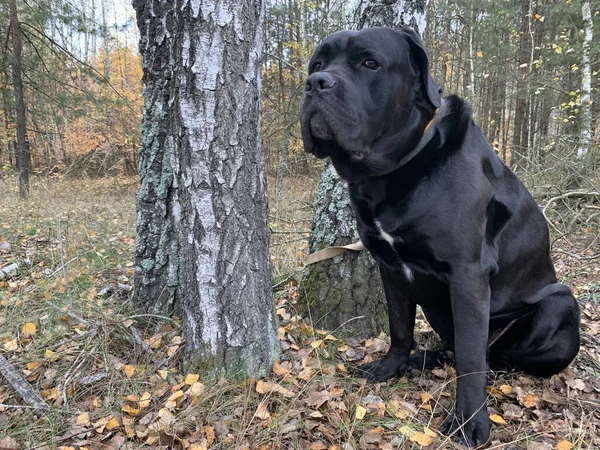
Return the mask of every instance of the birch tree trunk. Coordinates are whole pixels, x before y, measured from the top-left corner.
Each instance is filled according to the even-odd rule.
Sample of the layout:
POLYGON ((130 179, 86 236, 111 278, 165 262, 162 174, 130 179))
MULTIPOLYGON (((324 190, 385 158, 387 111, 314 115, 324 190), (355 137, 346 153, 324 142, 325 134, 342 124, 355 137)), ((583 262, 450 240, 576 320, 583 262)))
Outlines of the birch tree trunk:
POLYGON ((19 194, 21 198, 27 198, 29 187, 29 174, 31 166, 31 160, 29 147, 26 140, 26 122, 24 96, 24 92, 22 78, 22 58, 21 29, 15 0, 8 0, 13 52, 12 59, 12 75, 15 100, 16 120, 16 129, 17 141, 16 156, 19 173, 18 181, 19 185, 19 194))
MULTIPOLYGON (((348 251, 340 256, 311 265, 304 271, 300 285, 301 307, 310 313, 315 326, 331 330, 335 329, 357 337, 362 337, 376 334, 387 329, 387 308, 378 267, 367 251, 357 252, 348 251)), ((334 245, 345 245, 359 240, 346 183, 340 179, 332 165, 328 162, 320 180, 311 233, 309 240, 309 253, 334 245)), ((423 34, 425 26, 426 0, 372 0, 365 3, 358 22, 358 27, 387 26, 393 28, 409 26, 423 34)))
POLYGON ((262 10, 260 1, 243 0, 201 1, 134 0, 138 23, 144 74, 144 116, 139 164, 141 187, 137 199, 136 285, 135 298, 146 310, 166 314, 176 311, 183 316, 185 344, 184 364, 187 368, 214 369, 219 373, 257 377, 267 374, 279 353, 276 318, 271 293, 267 200, 263 157, 260 144, 260 66, 262 50, 262 10))
POLYGON ((582 12, 584 27, 584 40, 583 45, 582 68, 581 105, 581 132, 580 145, 577 152, 577 158, 580 159, 584 158, 588 151, 592 141, 591 87, 591 67, 590 58, 593 35, 593 24, 590 4, 590 0, 583 0, 582 12))

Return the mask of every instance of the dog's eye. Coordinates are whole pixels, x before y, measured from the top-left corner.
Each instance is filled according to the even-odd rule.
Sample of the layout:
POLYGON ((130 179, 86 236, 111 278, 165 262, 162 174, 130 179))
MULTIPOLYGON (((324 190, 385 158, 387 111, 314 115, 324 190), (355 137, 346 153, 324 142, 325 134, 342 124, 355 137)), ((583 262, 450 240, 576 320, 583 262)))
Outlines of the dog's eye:
POLYGON ((374 70, 378 68, 379 66, 376 61, 372 60, 367 60, 363 62, 363 66, 369 69, 374 70))
POLYGON ((313 67, 313 72, 317 72, 321 70, 321 63, 315 63, 313 67))

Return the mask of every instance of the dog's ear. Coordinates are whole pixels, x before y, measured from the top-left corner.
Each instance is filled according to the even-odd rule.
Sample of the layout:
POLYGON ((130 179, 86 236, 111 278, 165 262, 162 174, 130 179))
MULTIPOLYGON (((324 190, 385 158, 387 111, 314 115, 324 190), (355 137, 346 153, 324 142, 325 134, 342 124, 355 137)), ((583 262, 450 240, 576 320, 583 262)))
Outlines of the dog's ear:
POLYGON ((427 53, 418 34, 413 30, 409 28, 403 28, 401 31, 405 36, 410 46, 411 52, 418 65, 424 87, 428 98, 433 105, 437 108, 439 108, 441 104, 441 89, 433 79, 430 72, 429 61, 427 53))

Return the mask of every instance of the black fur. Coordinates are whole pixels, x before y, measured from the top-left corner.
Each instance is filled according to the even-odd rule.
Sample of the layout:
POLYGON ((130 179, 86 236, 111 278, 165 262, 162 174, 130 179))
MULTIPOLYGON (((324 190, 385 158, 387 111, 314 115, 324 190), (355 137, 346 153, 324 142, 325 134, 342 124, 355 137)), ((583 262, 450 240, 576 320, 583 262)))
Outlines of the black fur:
POLYGON ((485 401, 488 364, 494 368, 525 370, 538 375, 550 375, 567 367, 579 350, 579 308, 569 289, 557 282, 549 251, 549 234, 545 219, 530 193, 497 156, 473 121, 470 106, 454 95, 441 100, 438 87, 430 76, 427 55, 416 33, 374 28, 360 31, 341 31, 330 36, 315 50, 300 113, 305 149, 320 158, 329 156, 341 177, 347 180, 361 240, 379 264, 389 310, 391 347, 385 358, 361 368, 370 380, 383 381, 405 371, 409 366, 428 367, 455 359, 458 373, 456 408, 440 429, 465 445, 478 446, 489 439, 489 422, 485 401), (430 324, 442 338, 443 349, 428 356, 420 354, 411 356, 416 305, 420 304, 430 324), (441 103, 440 115, 434 123, 434 136, 419 153, 403 165, 403 158, 418 146, 426 126, 441 103), (517 324, 501 331, 517 318, 517 324))

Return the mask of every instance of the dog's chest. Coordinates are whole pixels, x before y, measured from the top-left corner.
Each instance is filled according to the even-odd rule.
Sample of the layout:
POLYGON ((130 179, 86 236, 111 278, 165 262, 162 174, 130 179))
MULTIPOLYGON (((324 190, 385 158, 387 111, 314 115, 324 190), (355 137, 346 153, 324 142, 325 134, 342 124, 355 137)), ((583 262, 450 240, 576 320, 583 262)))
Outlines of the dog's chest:
POLYGON ((366 232, 361 237, 365 245, 379 263, 382 263, 390 268, 397 270, 401 270, 405 278, 409 281, 413 281, 414 277, 413 270, 408 263, 404 260, 402 256, 406 251, 406 242, 399 233, 388 232, 379 220, 373 220, 373 225, 367 228, 366 232))

